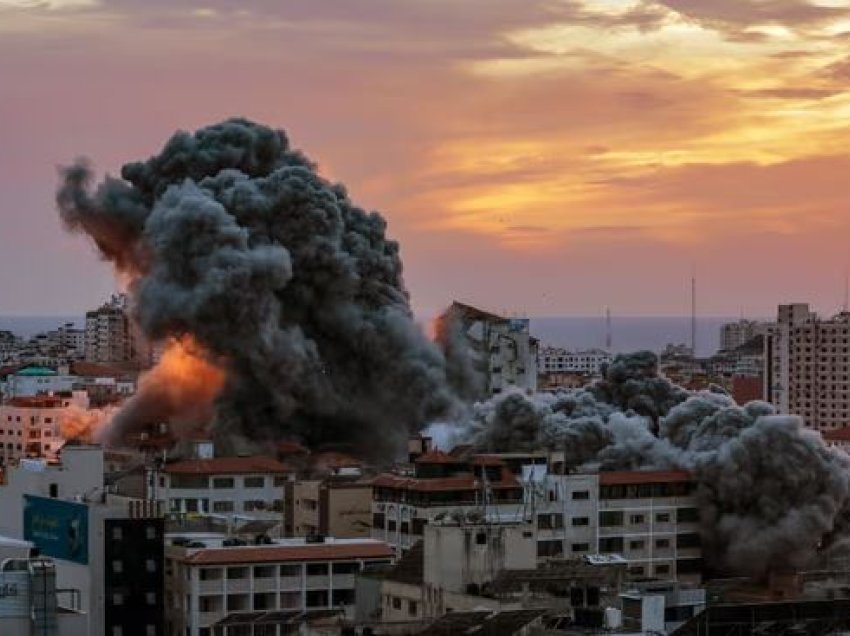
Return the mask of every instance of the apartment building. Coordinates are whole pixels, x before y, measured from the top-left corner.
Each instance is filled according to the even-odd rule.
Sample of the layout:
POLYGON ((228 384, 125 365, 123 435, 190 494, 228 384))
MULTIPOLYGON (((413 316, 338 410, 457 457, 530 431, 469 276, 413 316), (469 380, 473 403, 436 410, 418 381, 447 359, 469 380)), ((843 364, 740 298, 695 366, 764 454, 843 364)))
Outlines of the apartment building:
POLYGON ((582 351, 571 351, 556 347, 545 347, 539 351, 538 364, 538 370, 541 375, 558 374, 576 374, 597 376, 601 374, 603 367, 611 362, 613 355, 600 349, 593 349, 582 351))
POLYGON ((329 476, 322 479, 299 479, 286 482, 285 490, 285 504, 284 527, 286 536, 301 536, 320 535, 341 538, 369 537, 371 533, 372 507, 372 482, 356 477, 329 476))
POLYGON ((63 427, 66 422, 75 416, 76 409, 88 407, 88 401, 85 393, 74 392, 61 395, 47 395, 32 397, 19 397, 13 398, 0 406, 0 458, 5 466, 24 457, 55 459, 59 450, 64 444, 63 427))
POLYGON ((438 337, 445 347, 450 348, 454 338, 462 337, 466 350, 463 355, 468 355, 481 380, 481 398, 512 389, 534 392, 537 388, 537 378, 538 340, 530 335, 530 324, 528 319, 503 317, 465 304, 455 302, 439 317, 440 331, 438 337))
POLYGON ((413 475, 385 473, 373 478, 372 525, 372 537, 385 542, 401 551, 407 550, 423 538, 425 524, 449 515, 486 514, 505 519, 521 518, 524 512, 523 486, 504 461, 495 456, 480 456, 465 460, 439 451, 430 451, 415 459, 413 475))
POLYGON ((745 319, 740 319, 739 321, 722 324, 720 330, 720 351, 731 352, 749 342, 758 336, 767 334, 768 324, 764 322, 745 319))
POLYGON ((154 354, 153 347, 146 340, 138 327, 129 316, 127 297, 119 294, 112 297, 109 302, 96 309, 86 313, 85 334, 85 359, 90 362, 105 364, 120 364, 143 368, 150 366, 153 362, 154 354))
POLYGON ((284 508, 284 488, 287 482, 294 477, 293 470, 273 458, 258 456, 254 457, 210 457, 183 459, 154 469, 153 482, 155 486, 153 497, 164 504, 164 509, 170 513, 216 516, 232 521, 252 519, 272 520, 282 524, 284 508))
POLYGON ((355 575, 366 567, 390 564, 395 556, 393 550, 384 543, 368 539, 339 539, 325 538, 312 542, 305 539, 284 539, 259 545, 234 545, 232 540, 203 536, 183 538, 165 547, 165 561, 168 634, 184 636, 211 636, 231 624, 249 625, 247 633, 279 634, 282 626, 298 613, 341 612, 354 604, 355 575), (266 631, 250 631, 252 621, 266 631))
POLYGON ((548 475, 541 481, 535 512, 538 559, 542 561, 597 554, 617 554, 627 559, 629 576, 676 580, 693 584, 701 580, 703 565, 699 529, 699 512, 694 494, 695 482, 688 472, 680 471, 617 471, 586 474, 548 475))
POLYGON ((777 320, 765 340, 765 394, 780 413, 795 414, 803 418, 807 427, 822 431, 841 428, 850 423, 850 313, 845 312, 828 319, 822 319, 805 304, 779 305, 777 320))

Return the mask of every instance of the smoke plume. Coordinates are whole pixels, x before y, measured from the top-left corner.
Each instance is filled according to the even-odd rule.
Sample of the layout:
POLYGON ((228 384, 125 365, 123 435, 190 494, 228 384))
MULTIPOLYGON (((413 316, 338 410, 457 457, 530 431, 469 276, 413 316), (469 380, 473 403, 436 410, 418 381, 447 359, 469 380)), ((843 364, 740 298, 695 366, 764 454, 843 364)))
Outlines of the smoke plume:
MULTIPOLYGON (((378 456, 400 448, 408 432, 449 411, 456 401, 447 383, 444 357, 413 322, 404 283, 398 245, 386 236, 386 220, 353 204, 343 186, 325 181, 305 156, 291 148, 285 133, 244 120, 234 119, 195 132, 175 134, 156 157, 123 166, 120 179, 107 178, 94 189, 91 169, 83 160, 64 170, 57 200, 66 228, 90 235, 103 257, 129 279, 135 315, 145 334, 154 341, 190 334, 211 363, 225 371, 225 379, 215 403, 214 430, 223 438, 238 436, 253 440, 296 439, 314 447, 330 444, 378 456)), ((144 395, 119 416, 122 434, 138 426, 152 411, 144 395)))
POLYGON ((656 355, 645 352, 617 357, 607 369, 604 378, 586 388, 532 396, 512 392, 476 406, 473 420, 461 428, 462 436, 483 450, 500 451, 547 448, 564 452, 571 470, 592 462, 604 470, 683 469, 694 474, 700 504, 703 551, 709 564, 721 571, 760 575, 776 565, 799 567, 812 565, 820 549, 845 533, 850 512, 850 457, 840 450, 827 448, 817 433, 803 429, 800 417, 775 415, 770 404, 755 401, 740 407, 727 395, 709 391, 691 393, 658 376, 656 355))

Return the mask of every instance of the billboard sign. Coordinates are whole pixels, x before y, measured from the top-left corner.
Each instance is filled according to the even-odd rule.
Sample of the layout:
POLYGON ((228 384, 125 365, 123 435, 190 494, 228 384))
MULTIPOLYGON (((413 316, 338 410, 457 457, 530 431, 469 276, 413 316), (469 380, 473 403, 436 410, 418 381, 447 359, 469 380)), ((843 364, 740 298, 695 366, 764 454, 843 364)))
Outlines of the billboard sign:
POLYGON ((88 564, 88 507, 83 504, 36 496, 24 495, 24 538, 32 543, 39 549, 40 553, 57 559, 79 563, 84 565, 88 564))

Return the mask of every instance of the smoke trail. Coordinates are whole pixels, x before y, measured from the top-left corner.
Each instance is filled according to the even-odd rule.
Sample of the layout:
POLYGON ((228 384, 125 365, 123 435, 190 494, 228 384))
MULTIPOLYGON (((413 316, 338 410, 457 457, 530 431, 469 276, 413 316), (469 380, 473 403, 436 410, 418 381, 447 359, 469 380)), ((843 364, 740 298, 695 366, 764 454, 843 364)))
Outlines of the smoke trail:
POLYGON ((687 469, 697 479, 704 553, 710 565, 723 571, 760 575, 776 564, 800 567, 813 564, 819 547, 831 542, 842 545, 850 517, 850 456, 825 446, 818 434, 804 429, 798 417, 774 415, 771 405, 756 401, 740 407, 727 395, 709 391, 690 393, 658 376, 655 354, 645 352, 617 357, 607 369, 604 378, 587 388, 531 397, 515 392, 476 406, 473 418, 463 429, 463 436, 482 449, 497 451, 544 448, 564 451, 571 469, 592 462, 604 469, 687 469))
MULTIPOLYGON (((241 436, 253 440, 294 438, 314 447, 329 443, 378 456, 398 449, 410 431, 452 410, 456 400, 447 382, 444 357, 412 321, 397 243, 387 238, 384 218, 354 206, 343 187, 324 180, 302 154, 291 149, 285 133, 241 119, 233 119, 195 132, 175 134, 156 157, 123 166, 121 179, 107 178, 92 192, 92 172, 83 161, 65 169, 57 200, 62 218, 68 229, 90 235, 103 256, 130 277, 135 314, 145 334, 153 340, 190 334, 226 372, 226 380, 217 401, 214 428, 223 437, 241 436)), ((124 422, 128 430, 141 422, 124 422)))

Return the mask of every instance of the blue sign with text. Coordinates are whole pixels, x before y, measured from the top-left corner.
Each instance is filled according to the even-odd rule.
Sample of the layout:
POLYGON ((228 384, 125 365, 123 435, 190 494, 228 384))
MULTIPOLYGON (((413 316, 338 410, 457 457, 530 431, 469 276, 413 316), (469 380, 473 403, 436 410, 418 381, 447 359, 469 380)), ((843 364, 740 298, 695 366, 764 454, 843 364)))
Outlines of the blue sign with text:
POLYGON ((24 539, 30 541, 39 549, 40 553, 58 559, 84 564, 88 564, 88 507, 83 504, 36 496, 24 495, 24 539))

